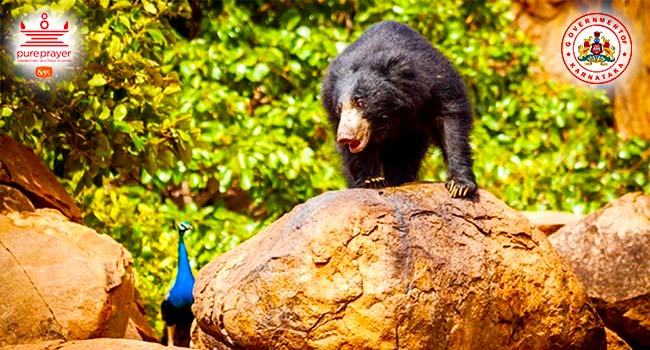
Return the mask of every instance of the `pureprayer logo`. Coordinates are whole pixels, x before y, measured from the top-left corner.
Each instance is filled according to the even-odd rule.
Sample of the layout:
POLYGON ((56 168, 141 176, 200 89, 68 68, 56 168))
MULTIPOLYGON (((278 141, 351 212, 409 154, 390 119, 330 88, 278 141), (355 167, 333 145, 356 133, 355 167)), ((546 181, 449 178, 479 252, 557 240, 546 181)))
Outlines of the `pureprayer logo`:
POLYGON ((26 73, 41 79, 53 77, 56 71, 72 64, 74 57, 73 41, 70 34, 71 28, 70 21, 53 17, 47 12, 41 12, 39 16, 35 18, 30 18, 20 21, 21 44, 15 50, 15 58, 19 65, 26 69, 26 73))

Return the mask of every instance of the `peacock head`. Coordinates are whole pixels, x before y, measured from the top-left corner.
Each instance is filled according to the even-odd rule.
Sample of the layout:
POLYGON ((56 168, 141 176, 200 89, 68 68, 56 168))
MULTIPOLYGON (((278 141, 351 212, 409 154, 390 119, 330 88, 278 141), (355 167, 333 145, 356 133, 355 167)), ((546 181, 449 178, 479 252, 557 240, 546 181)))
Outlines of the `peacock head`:
POLYGON ((177 226, 179 234, 182 236, 189 231, 192 230, 192 227, 189 222, 185 221, 178 223, 177 226))

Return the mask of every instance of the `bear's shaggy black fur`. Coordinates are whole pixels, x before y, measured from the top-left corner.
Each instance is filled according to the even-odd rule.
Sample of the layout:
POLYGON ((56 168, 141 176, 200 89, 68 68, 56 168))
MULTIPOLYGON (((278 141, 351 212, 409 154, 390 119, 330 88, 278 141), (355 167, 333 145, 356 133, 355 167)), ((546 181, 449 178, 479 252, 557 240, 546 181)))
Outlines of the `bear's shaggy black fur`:
POLYGON ((322 85, 322 101, 336 132, 338 147, 343 159, 345 174, 350 187, 375 187, 394 186, 415 180, 423 158, 431 144, 435 144, 442 149, 447 166, 448 177, 446 186, 453 197, 466 197, 476 192, 477 188, 473 171, 469 135, 472 125, 472 111, 462 79, 450 62, 421 35, 406 25, 391 21, 384 21, 369 27, 358 40, 350 45, 331 62, 322 85))

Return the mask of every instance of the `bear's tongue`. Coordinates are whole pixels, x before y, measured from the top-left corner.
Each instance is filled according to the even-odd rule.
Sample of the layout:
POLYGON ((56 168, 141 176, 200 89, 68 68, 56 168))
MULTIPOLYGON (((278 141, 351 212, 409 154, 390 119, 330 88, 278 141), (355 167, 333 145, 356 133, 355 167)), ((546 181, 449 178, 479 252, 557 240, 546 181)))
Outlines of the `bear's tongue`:
POLYGON ((361 142, 357 140, 352 140, 354 141, 349 142, 348 146, 350 151, 353 152, 359 147, 361 142))

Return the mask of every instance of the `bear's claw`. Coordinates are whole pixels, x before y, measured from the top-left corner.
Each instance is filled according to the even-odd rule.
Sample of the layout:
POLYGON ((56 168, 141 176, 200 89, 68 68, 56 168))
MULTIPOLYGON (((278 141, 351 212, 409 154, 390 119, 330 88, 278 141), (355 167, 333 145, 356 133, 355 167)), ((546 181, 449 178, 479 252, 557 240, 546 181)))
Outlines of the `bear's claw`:
POLYGON ((477 188, 476 184, 470 181, 449 179, 445 184, 445 186, 450 193, 452 198, 462 198, 467 197, 471 195, 475 192, 477 188))
POLYGON ((367 178, 364 182, 364 187, 367 188, 379 188, 388 187, 388 185, 385 179, 386 178, 379 176, 381 177, 377 177, 367 178))

